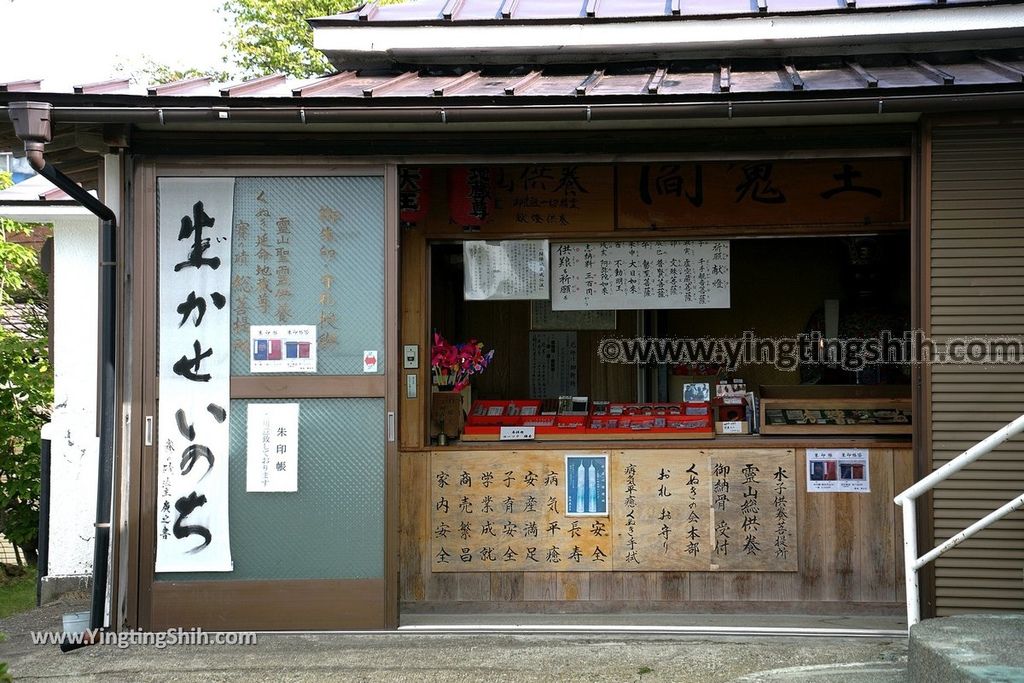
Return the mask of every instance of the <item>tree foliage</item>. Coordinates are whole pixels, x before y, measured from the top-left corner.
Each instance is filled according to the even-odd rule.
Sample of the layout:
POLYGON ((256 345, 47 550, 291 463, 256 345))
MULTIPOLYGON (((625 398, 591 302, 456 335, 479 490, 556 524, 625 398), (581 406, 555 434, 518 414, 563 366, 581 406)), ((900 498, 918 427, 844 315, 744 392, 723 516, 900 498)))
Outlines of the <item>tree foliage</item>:
POLYGON ((183 68, 178 68, 157 62, 148 56, 143 56, 138 61, 122 62, 115 66, 115 71, 136 82, 148 85, 159 85, 199 77, 209 77, 215 82, 227 82, 235 79, 228 70, 202 69, 193 67, 183 68))
MULTIPOLYGON (((226 0, 221 10, 234 21, 234 32, 225 45, 231 59, 236 63, 244 77, 251 78, 276 73, 282 73, 297 77, 308 77, 321 75, 330 71, 329 61, 313 47, 313 33, 306 20, 345 12, 364 4, 359 0, 226 0)), ((392 4, 402 0, 382 0, 379 4, 392 4)))
MULTIPOLYGON (((46 315, 47 283, 34 250, 27 246, 9 241, 10 235, 31 233, 31 227, 0 218, 0 320, 4 323, 0 328, 0 532, 24 550, 30 561, 36 558, 41 442, 40 430, 48 416, 53 397, 53 379, 48 357, 48 341, 46 315)), ((0 173, 0 190, 12 184, 10 174, 0 173)))

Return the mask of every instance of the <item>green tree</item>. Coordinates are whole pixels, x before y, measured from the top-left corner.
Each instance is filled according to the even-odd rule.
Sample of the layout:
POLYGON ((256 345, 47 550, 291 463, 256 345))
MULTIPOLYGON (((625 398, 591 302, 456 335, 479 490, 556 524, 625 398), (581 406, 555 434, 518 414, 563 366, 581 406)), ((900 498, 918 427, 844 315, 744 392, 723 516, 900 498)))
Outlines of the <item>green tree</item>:
POLYGON ((149 85, 156 85, 205 76, 210 78, 215 82, 223 83, 233 81, 234 77, 229 71, 212 69, 205 70, 192 67, 188 68, 175 68, 158 62, 147 56, 143 56, 137 60, 121 62, 114 66, 116 72, 138 83, 149 85))
MULTIPOLYGON (((48 416, 53 397, 53 379, 48 358, 48 341, 46 315, 47 283, 34 250, 29 247, 9 241, 10 235, 31 233, 31 227, 0 218, 0 323, 0 405, 0 532, 23 550, 27 559, 34 564, 37 555, 38 505, 40 477, 41 428, 48 416)), ((0 173, 0 190, 12 185, 10 174, 0 173)))
MULTIPOLYGON (((234 31, 225 46, 244 77, 251 78, 276 73, 282 73, 297 77, 309 77, 321 75, 330 71, 329 61, 313 47, 313 33, 306 20, 345 12, 364 4, 359 0, 226 0, 221 10, 234 21, 234 31)), ((393 4, 402 0, 382 0, 379 4, 393 4)))

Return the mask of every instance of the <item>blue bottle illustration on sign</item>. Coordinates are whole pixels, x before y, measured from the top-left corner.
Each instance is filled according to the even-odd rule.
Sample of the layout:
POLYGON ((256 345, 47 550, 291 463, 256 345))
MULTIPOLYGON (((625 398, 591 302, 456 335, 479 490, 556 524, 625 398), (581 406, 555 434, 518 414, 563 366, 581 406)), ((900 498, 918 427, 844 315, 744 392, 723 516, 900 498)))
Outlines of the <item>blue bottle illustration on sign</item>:
POLYGON ((582 461, 581 461, 576 473, 576 499, 575 510, 581 513, 584 509, 585 485, 585 469, 582 461))
POLYGON ((587 511, 593 513, 597 512, 597 497, 596 474, 596 470, 592 461, 588 468, 588 481, 589 495, 587 511))
POLYGON ((571 515, 604 515, 608 514, 607 469, 607 456, 566 456, 566 503, 567 513, 571 515))

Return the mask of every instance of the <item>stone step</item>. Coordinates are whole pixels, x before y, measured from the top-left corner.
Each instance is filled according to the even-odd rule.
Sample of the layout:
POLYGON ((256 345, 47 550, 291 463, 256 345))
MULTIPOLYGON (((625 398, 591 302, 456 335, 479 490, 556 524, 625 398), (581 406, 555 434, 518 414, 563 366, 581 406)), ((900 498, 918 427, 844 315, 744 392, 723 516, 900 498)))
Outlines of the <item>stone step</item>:
POLYGON ((1024 615, 963 615, 925 620, 911 628, 908 655, 908 683, 930 683, 938 681, 945 683, 978 682, 1024 682, 1024 615))

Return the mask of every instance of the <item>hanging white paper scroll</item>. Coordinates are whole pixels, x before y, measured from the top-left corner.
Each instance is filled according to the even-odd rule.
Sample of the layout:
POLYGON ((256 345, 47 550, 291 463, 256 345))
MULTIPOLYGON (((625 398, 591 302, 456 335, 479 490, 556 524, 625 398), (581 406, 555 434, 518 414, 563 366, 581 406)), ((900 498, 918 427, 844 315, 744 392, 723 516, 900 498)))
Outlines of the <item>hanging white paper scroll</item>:
POLYGON ((293 492, 297 490, 299 403, 280 404, 249 403, 247 409, 246 492, 293 492))
POLYGON ((163 178, 158 181, 159 251, 159 384, 156 572, 232 571, 228 519, 229 392, 231 240, 234 180, 217 178, 163 178))
POLYGON ((511 240, 507 241, 464 241, 464 296, 466 300, 513 299, 547 299, 549 294, 548 240, 511 240))
POLYGON ((722 240, 674 240, 648 241, 552 243, 552 310, 730 308, 730 242, 722 240))

